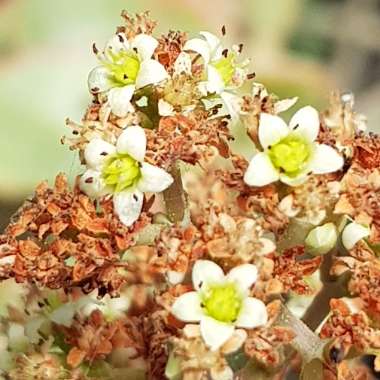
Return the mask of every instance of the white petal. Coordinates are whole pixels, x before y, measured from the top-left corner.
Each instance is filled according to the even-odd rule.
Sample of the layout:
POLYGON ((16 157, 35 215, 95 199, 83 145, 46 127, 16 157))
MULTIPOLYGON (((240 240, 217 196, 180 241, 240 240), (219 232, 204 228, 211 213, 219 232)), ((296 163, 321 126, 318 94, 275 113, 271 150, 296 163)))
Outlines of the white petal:
POLYGON ((123 312, 127 310, 130 306, 131 305, 131 301, 129 297, 125 296, 121 296, 112 298, 106 300, 106 305, 111 311, 116 312, 123 312))
POLYGON ((143 203, 143 193, 137 190, 133 191, 126 191, 114 194, 113 200, 115 212, 123 224, 128 227, 130 226, 139 218, 141 211, 143 203))
POLYGON ((158 45, 158 41, 153 37, 149 35, 145 34, 139 34, 132 40, 131 45, 134 48, 136 48, 138 53, 142 60, 150 59, 158 45))
POLYGON ((220 96, 224 103, 232 120, 237 121, 241 112, 242 100, 242 98, 232 93, 225 91, 223 91, 220 95, 220 96))
POLYGON ((233 325, 220 322, 212 318, 207 316, 203 316, 200 323, 201 335, 203 339, 207 346, 209 346, 212 351, 215 351, 221 347, 232 335, 234 331, 234 327, 233 325))
POLYGON ((173 182, 173 177, 168 173, 164 170, 158 167, 152 165, 148 163, 144 162, 141 166, 141 173, 142 177, 138 183, 138 188, 143 192, 153 192, 158 193, 163 191, 169 187, 173 182))
POLYGON ((344 161, 343 157, 333 148, 325 144, 317 144, 314 155, 311 165, 311 170, 316 174, 322 174, 334 172, 339 170, 343 167, 344 161))
POLYGON ((250 162, 246 172, 244 176, 244 180, 248 185, 253 186, 264 186, 270 183, 277 181, 279 178, 279 173, 272 163, 270 159, 266 153, 260 152, 254 156, 250 162))
POLYGON ((210 372, 211 380, 233 380, 234 376, 233 370, 227 365, 223 367, 211 367, 210 372))
POLYGON ((260 121, 258 130, 259 140, 264 149, 268 148, 270 146, 275 144, 287 136, 290 132, 288 127, 281 117, 265 113, 260 114, 260 121))
POLYGON ((99 198, 109 193, 110 191, 104 183, 99 170, 88 169, 80 178, 80 189, 88 196, 92 198, 99 198))
POLYGON ((207 64, 208 64, 210 60, 210 47, 208 43, 202 39, 198 38, 193 38, 195 39, 191 39, 186 42, 183 48, 184 51, 193 51, 201 55, 206 65, 207 64))
POLYGON ((211 58, 218 59, 220 54, 221 54, 222 48, 220 39, 218 37, 211 33, 206 31, 203 31, 199 33, 205 38, 209 46, 211 54, 211 58))
POLYGON ((298 186, 306 182, 308 178, 307 172, 306 171, 301 173, 298 176, 294 177, 290 177, 285 174, 280 174, 280 181, 290 186, 298 186))
POLYGON ((105 141, 100 138, 93 138, 87 145, 84 152, 84 156, 86 163, 88 167, 96 170, 100 170, 102 166, 104 161, 107 156, 116 152, 115 146, 105 141))
POLYGON ((220 94, 225 88, 225 84, 217 69, 210 65, 208 65, 207 68, 207 90, 209 93, 213 93, 220 94))
POLYGON ((201 301, 198 293, 194 291, 185 293, 176 299, 172 307, 171 311, 174 316, 178 319, 184 322, 199 322, 204 315, 204 313, 201 307, 201 301))
POLYGON ((129 112, 133 112, 134 108, 131 102, 135 89, 135 85, 129 85, 127 86, 114 88, 109 91, 108 96, 108 100, 112 110, 113 114, 119 117, 125 117, 129 112))
POLYGON ((298 100, 298 97, 294 97, 292 98, 284 99, 277 101, 274 105, 274 111, 276 114, 284 112, 291 108, 298 100))
POLYGON ((125 34, 123 33, 119 33, 112 36, 107 43, 105 47, 105 52, 107 56, 107 54, 110 49, 113 53, 117 53, 121 50, 128 50, 130 47, 128 40, 125 34))
POLYGON ((191 57, 188 53, 182 52, 178 55, 178 56, 174 64, 174 73, 175 75, 179 75, 183 73, 189 75, 193 74, 192 73, 192 62, 191 57))
POLYGON ((235 324, 239 327, 246 328, 253 328, 264 325, 268 322, 268 316, 266 307, 264 303, 260 300, 252 297, 247 297, 243 302, 242 308, 235 324))
POLYGON ((152 59, 148 59, 141 62, 139 71, 138 75, 136 79, 136 88, 141 88, 148 85, 158 83, 168 78, 168 74, 165 69, 163 65, 157 61, 152 59))
POLYGON ((192 280, 194 288, 199 291, 203 284, 212 283, 218 283, 223 281, 225 277, 222 268, 215 263, 211 261, 207 260, 197 260, 194 265, 192 272, 192 280))
POLYGON ((295 131, 299 134, 303 136, 307 141, 312 142, 317 138, 319 131, 320 124, 318 111, 314 108, 310 106, 307 106, 302 108, 298 111, 296 113, 292 118, 289 124, 290 128, 295 131))
POLYGON ((88 79, 88 85, 89 91, 95 94, 96 93, 103 92, 108 90, 111 88, 111 84, 109 78, 109 73, 106 67, 102 66, 98 66, 93 69, 89 74, 88 79))
POLYGON ((171 104, 162 99, 163 98, 159 99, 158 105, 159 115, 162 116, 170 116, 174 115, 174 108, 171 104))
POLYGON ((243 291, 247 290, 255 283, 257 279, 258 271, 256 266, 252 264, 243 264, 233 268, 229 273, 228 273, 226 277, 228 281, 232 281, 237 283, 243 291))
POLYGON ((351 222, 353 223, 348 224, 343 231, 342 236, 342 242, 345 248, 349 250, 353 248, 357 242, 364 238, 368 237, 370 234, 370 229, 367 227, 362 225, 355 222, 351 222))
POLYGON ((143 161, 145 156, 146 148, 146 136, 145 132, 143 128, 139 126, 131 126, 126 128, 118 138, 116 147, 119 154, 120 153, 129 154, 133 158, 138 161, 143 161))

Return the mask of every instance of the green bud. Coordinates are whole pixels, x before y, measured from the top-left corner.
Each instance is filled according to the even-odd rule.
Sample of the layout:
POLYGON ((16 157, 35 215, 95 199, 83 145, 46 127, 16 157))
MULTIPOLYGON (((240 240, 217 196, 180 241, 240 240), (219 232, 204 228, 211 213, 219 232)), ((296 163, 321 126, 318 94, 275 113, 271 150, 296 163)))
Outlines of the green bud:
POLYGON ((319 226, 311 230, 305 240, 307 251, 314 256, 323 255, 327 253, 333 249, 336 244, 337 240, 337 231, 336 226, 332 223, 328 223, 321 226, 319 226))

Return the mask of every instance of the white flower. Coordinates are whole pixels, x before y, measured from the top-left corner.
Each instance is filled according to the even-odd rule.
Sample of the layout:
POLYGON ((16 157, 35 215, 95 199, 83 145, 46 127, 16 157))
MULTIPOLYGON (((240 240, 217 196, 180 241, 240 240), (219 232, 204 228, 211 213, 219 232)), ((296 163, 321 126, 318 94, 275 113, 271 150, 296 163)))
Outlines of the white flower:
POLYGON ((244 264, 234 268, 225 276, 223 271, 216 263, 206 260, 197 260, 192 271, 192 279, 195 290, 182 295, 173 303, 172 312, 175 317, 185 322, 200 322, 200 329, 203 340, 213 350, 220 348, 233 334, 235 326, 249 329, 264 325, 268 318, 265 304, 260 300, 249 296, 249 289, 257 279, 257 269, 255 265, 249 264, 244 264))
POLYGON ((168 75, 163 65, 151 58, 159 42, 154 37, 144 34, 139 34, 129 41, 124 33, 118 33, 112 37, 106 45, 103 53, 98 55, 102 65, 97 67, 90 72, 88 79, 88 85, 91 92, 95 93, 108 91, 108 99, 112 112, 119 117, 124 117, 129 112, 134 110, 130 102, 135 91, 145 86, 158 83, 166 79, 168 75))
POLYGON ((95 310, 100 310, 106 319, 110 321, 117 319, 124 315, 130 306, 131 302, 129 297, 127 295, 123 294, 117 297, 111 298, 109 294, 106 294, 102 299, 98 300, 97 298, 98 294, 98 290, 96 290, 90 294, 92 301, 86 304, 83 309, 84 316, 88 316, 95 310))
POLYGON ((99 198, 113 193, 114 208, 120 219, 127 226, 132 225, 138 218, 141 212, 144 192, 162 192, 172 184, 173 178, 164 170, 143 161, 145 156, 146 146, 146 136, 143 128, 136 126, 130 126, 120 135, 115 146, 99 138, 91 140, 85 150, 84 155, 88 170, 81 176, 80 187, 90 197, 99 198))
POLYGON ((368 227, 355 222, 350 222, 344 229, 342 233, 342 242, 344 247, 348 250, 353 249, 356 244, 356 243, 365 238, 370 236, 370 228, 368 228, 368 227))
POLYGON ((208 32, 200 32, 201 38, 195 38, 190 40, 185 43, 183 50, 188 51, 193 51, 199 54, 203 59, 205 66, 207 80, 199 86, 205 89, 207 93, 219 95, 231 116, 236 119, 240 109, 240 99, 233 91, 243 84, 247 77, 247 73, 245 67, 248 63, 239 64, 235 61, 239 53, 235 50, 230 51, 224 50, 219 38, 208 32))
POLYGON ((288 126, 280 117, 264 113, 261 114, 258 131, 259 141, 264 150, 256 154, 252 159, 245 174, 244 179, 247 184, 251 186, 264 186, 272 182, 279 180, 291 186, 296 186, 305 182, 309 173, 320 174, 334 172, 341 169, 344 163, 343 159, 334 148, 324 144, 319 144, 315 142, 319 132, 319 116, 317 111, 310 105, 299 110, 292 118, 288 126))

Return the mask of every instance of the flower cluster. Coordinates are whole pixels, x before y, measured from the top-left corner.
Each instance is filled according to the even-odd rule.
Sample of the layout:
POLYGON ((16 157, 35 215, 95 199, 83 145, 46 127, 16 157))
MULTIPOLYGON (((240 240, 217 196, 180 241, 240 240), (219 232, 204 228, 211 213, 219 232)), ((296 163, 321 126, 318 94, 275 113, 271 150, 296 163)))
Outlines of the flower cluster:
POLYGON ((288 372, 300 372, 301 378, 320 377, 332 379, 369 378, 369 371, 357 362, 361 355, 376 355, 375 369, 380 369, 380 289, 380 159, 380 137, 364 133, 365 118, 354 111, 352 94, 333 95, 329 109, 321 113, 311 106, 300 107, 287 124, 279 114, 296 105, 297 98, 279 99, 250 75, 249 60, 242 58, 242 45, 225 46, 225 26, 220 37, 205 31, 190 39, 185 32, 172 32, 158 37, 153 34, 155 25, 147 13, 132 16, 123 11, 124 22, 101 50, 93 46, 99 64, 89 74, 88 85, 92 100, 81 123, 66 121, 72 133, 61 140, 78 152, 82 168, 72 189, 63 174, 58 175, 53 189, 43 182, 15 215, 0 238, 0 377, 12 379, 72 379, 225 380, 263 378, 283 378, 288 372), (249 158, 240 151, 236 127, 252 141, 249 158))

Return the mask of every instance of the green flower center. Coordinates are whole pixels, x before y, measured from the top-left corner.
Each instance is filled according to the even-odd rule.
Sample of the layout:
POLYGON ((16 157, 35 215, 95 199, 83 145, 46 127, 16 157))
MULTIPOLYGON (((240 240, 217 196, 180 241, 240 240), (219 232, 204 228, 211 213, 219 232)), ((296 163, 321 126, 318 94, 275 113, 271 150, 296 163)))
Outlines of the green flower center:
POLYGON ((237 288, 235 284, 229 283, 230 284, 216 285, 210 286, 206 291, 202 299, 202 303, 204 308, 209 316, 219 321, 229 323, 234 322, 237 318, 241 308, 242 304, 242 297, 237 288))
POLYGON ((288 136, 269 148, 269 156, 274 166, 278 169, 284 172, 288 175, 297 175, 298 172, 303 169, 309 158, 311 154, 311 148, 309 143, 304 140, 300 137, 295 135, 290 135, 288 136))
POLYGON ((211 63, 211 64, 218 72, 222 79, 225 84, 226 85, 230 84, 234 75, 236 66, 235 58, 235 54, 231 53, 230 52, 227 56, 220 59, 211 63))
POLYGON ((138 73, 140 69, 140 62, 139 58, 135 52, 133 51, 120 50, 119 52, 115 53, 110 50, 107 53, 111 61, 103 61, 103 65, 109 70, 113 81, 115 85, 122 86, 133 84, 135 84, 138 73))
POLYGON ((105 164, 102 170, 102 177, 105 184, 112 187, 114 192, 119 192, 123 191, 132 186, 138 181, 141 176, 141 171, 138 160, 137 161, 127 154, 114 154, 107 159, 105 164))

